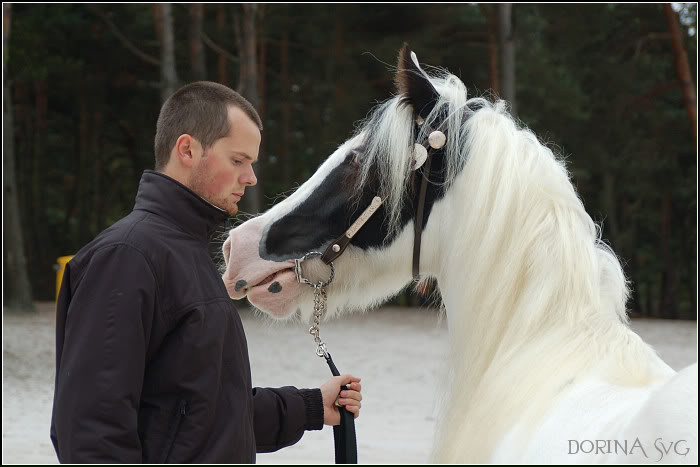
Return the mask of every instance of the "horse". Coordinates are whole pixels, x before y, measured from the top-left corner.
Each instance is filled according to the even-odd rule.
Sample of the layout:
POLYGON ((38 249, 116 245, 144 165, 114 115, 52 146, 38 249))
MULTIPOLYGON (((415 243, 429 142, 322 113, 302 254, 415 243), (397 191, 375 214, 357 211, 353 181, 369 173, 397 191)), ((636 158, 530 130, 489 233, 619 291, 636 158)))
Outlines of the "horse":
MULTIPOLYGON (((428 74, 405 43, 394 75, 398 93, 375 107, 352 136, 337 148, 292 195, 230 231, 222 247, 226 266, 222 278, 232 299, 247 297, 252 305, 275 318, 285 318, 299 311, 307 319, 313 306, 313 290, 295 279, 295 259, 328 248, 378 195, 382 204, 352 239, 343 256, 335 260, 335 280, 328 287, 328 316, 373 308, 422 278, 435 278, 441 295, 449 333, 449 372, 431 460, 441 463, 562 463, 675 462, 697 464, 697 362, 677 374, 630 328, 625 306, 629 288, 618 257, 602 239, 601 230, 587 213, 572 183, 564 161, 509 114, 507 102, 468 96, 463 82, 443 69, 428 74), (417 240, 423 245, 418 252, 419 276, 411 273, 411 252, 417 240), (416 214, 421 176, 427 180, 420 218, 416 214), (431 168, 420 167, 429 141, 431 168), (442 141, 432 145, 436 132, 442 141)), ((319 279, 328 276, 328 267, 316 257, 305 262, 305 274, 319 279)))

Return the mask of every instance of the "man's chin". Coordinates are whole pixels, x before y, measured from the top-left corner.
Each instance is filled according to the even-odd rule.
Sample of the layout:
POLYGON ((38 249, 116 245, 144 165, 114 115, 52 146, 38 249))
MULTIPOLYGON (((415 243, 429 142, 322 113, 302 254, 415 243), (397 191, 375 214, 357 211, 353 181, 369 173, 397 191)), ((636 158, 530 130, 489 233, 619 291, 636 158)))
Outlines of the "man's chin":
POLYGON ((211 205, 226 212, 228 215, 232 216, 236 215, 238 211, 238 207, 236 202, 230 203, 226 200, 220 201, 209 198, 199 187, 196 183, 191 183, 190 189, 197 195, 206 202, 211 205))
POLYGON ((226 212, 230 216, 235 216, 239 210, 238 206, 236 202, 231 203, 228 199, 223 202, 213 202, 209 201, 212 205, 226 212))
POLYGON ((228 203, 220 208, 223 209, 231 216, 235 216, 238 212, 239 210, 237 202, 232 202, 234 203, 228 203))

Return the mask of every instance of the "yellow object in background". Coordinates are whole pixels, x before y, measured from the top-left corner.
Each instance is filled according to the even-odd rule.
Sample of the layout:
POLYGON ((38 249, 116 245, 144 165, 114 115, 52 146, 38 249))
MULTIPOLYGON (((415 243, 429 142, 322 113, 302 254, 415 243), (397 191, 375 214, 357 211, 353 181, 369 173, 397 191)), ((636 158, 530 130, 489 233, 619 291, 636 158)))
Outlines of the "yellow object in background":
POLYGON ((71 256, 64 256, 57 258, 57 264, 55 267, 57 272, 56 285, 56 299, 57 301, 60 289, 65 268, 66 264, 73 258, 72 254, 71 256))

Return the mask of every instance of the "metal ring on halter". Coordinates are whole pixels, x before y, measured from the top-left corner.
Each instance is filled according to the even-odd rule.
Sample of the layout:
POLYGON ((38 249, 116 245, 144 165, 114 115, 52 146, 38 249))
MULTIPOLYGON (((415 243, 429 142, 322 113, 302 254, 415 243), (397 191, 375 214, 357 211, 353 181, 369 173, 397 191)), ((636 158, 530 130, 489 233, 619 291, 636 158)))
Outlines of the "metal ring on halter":
POLYGON ((294 260, 295 264, 294 269, 296 276, 297 282, 307 284, 313 287, 318 288, 322 288, 327 286, 331 284, 334 278, 334 267, 332 262, 328 263, 330 267, 330 276, 327 282, 319 281, 318 283, 314 283, 305 278, 303 275, 301 264, 306 260, 313 257, 322 256, 322 253, 316 251, 310 252, 304 255, 302 258, 294 260))

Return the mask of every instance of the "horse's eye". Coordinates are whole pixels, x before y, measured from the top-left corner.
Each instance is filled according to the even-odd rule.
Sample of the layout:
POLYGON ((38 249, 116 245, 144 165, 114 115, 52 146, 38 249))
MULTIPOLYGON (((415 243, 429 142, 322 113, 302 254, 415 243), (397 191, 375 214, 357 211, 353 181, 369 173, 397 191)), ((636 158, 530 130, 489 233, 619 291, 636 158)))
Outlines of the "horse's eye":
POLYGON ((357 152, 353 152, 352 156, 351 161, 350 160, 351 165, 359 167, 360 163, 360 154, 357 152))

